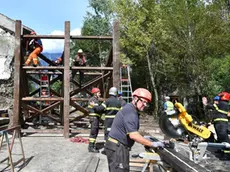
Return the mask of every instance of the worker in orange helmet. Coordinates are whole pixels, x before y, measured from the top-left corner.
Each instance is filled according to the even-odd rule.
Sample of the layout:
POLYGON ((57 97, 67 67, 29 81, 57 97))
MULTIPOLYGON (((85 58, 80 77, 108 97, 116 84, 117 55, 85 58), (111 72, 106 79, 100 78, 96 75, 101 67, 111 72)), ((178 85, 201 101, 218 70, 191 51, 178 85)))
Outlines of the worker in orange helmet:
POLYGON ((99 153, 99 150, 97 150, 95 144, 96 140, 99 130, 99 122, 101 115, 102 114, 95 113, 94 109, 93 108, 94 106, 98 106, 99 104, 99 99, 101 95, 100 90, 99 88, 93 88, 91 92, 94 95, 89 99, 88 103, 88 107, 90 120, 91 128, 90 134, 89 141, 88 151, 91 152, 95 153, 99 153))
MULTIPOLYGON (((25 64, 27 66, 29 65, 31 61, 33 61, 33 65, 35 68, 38 64, 38 55, 43 51, 43 47, 41 39, 35 38, 31 39, 33 40, 28 40, 26 44, 26 47, 27 55, 29 55, 29 56, 26 61, 25 64), (30 52, 32 53, 29 53, 30 52)), ((33 31, 29 34, 33 35, 36 35, 36 32, 33 31)))
POLYGON ((137 88, 133 93, 133 97, 132 102, 127 104, 117 113, 115 117, 107 140, 105 146, 105 150, 108 162, 110 172, 129 172, 129 151, 136 141, 137 142, 145 146, 152 147, 164 147, 164 143, 159 141, 153 142, 139 134, 138 129, 139 131, 139 112, 144 111, 148 105, 152 100, 152 95, 147 89, 143 88, 137 88))

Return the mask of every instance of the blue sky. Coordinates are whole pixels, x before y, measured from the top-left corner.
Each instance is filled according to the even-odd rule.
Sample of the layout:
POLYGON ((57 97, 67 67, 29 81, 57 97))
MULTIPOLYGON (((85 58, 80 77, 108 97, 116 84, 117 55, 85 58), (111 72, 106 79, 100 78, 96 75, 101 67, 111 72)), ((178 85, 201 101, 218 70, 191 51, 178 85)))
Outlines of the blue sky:
MULTIPOLYGON (((25 0, 22 1, 18 0, 3 0, 0 5, 0 13, 5 15, 14 20, 21 20, 23 25, 25 25, 35 30, 38 34, 42 35, 51 34, 63 34, 64 28, 64 21, 70 21, 71 27, 71 34, 80 34, 80 28, 82 27, 83 23, 84 16, 86 16, 86 12, 90 10, 88 0, 41 0, 37 1, 25 0)), ((63 41, 59 40, 43 40, 44 51, 49 52, 60 52, 63 46, 63 41)))

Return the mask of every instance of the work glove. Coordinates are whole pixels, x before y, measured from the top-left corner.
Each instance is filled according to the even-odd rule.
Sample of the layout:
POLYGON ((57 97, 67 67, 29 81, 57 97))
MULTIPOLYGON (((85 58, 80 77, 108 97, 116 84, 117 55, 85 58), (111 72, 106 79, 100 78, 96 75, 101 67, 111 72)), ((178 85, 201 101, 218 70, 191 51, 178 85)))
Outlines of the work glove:
POLYGON ((152 147, 156 148, 157 147, 164 148, 165 144, 163 142, 157 141, 156 142, 152 142, 152 147))

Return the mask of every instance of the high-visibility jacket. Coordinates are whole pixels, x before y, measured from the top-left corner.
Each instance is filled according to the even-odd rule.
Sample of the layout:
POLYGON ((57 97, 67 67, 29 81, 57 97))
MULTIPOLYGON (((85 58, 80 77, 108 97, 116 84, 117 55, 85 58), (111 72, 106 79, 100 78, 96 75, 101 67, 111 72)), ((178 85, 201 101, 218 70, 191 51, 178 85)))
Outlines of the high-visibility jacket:
POLYGON ((121 108, 121 104, 119 100, 114 96, 111 95, 108 99, 99 106, 95 106, 94 108, 95 112, 101 112, 103 113, 104 111, 105 115, 105 119, 108 118, 115 118, 115 116, 117 113, 121 108))
POLYGON ((174 109, 174 106, 172 102, 170 101, 166 101, 164 104, 164 110, 169 111, 174 109))
POLYGON ((97 97, 94 96, 90 98, 88 102, 88 107, 87 108, 89 112, 89 116, 94 117, 101 117, 101 114, 95 112, 94 108, 95 106, 99 106, 99 101, 97 97), (94 106, 90 105, 92 104, 93 101, 94 106))
POLYGON ((219 101, 219 103, 217 104, 213 104, 213 106, 216 112, 214 112, 213 116, 213 120, 214 122, 223 121, 228 122, 228 113, 229 109, 228 102, 224 101, 219 101))

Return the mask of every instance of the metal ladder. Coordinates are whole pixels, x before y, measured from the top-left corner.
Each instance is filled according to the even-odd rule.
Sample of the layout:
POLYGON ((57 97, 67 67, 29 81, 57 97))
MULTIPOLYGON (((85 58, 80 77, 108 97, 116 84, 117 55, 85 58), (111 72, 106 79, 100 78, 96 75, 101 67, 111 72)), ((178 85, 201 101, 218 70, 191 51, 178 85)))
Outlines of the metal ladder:
POLYGON ((132 101, 132 88, 130 76, 130 66, 128 65, 122 65, 120 68, 120 80, 121 86, 120 86, 122 94, 123 99, 128 103, 132 101))

